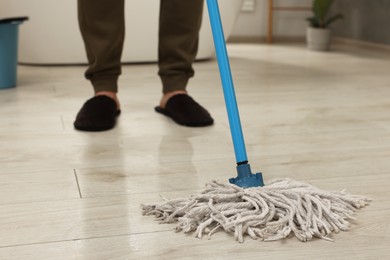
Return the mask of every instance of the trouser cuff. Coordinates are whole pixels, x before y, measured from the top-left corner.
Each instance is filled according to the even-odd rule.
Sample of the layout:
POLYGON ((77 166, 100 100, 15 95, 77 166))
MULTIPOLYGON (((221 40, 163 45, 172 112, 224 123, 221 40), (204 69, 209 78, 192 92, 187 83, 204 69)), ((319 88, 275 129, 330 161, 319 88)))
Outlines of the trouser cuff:
POLYGON ((119 76, 111 75, 110 76, 106 76, 102 77, 101 76, 97 77, 95 76, 94 78, 90 79, 91 82, 95 91, 95 92, 108 91, 117 93, 118 91, 118 80, 119 76))
POLYGON ((164 94, 175 91, 182 90, 186 90, 186 87, 189 80, 189 78, 183 75, 177 75, 173 76, 160 76, 161 78, 162 83, 163 87, 163 92, 164 94))

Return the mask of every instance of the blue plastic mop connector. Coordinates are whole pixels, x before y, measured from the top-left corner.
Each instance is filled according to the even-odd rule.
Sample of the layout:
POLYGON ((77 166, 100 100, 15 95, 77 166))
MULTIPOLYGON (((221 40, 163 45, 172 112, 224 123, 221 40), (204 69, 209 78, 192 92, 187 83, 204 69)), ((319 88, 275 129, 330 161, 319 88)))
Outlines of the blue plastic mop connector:
POLYGON ((242 164, 237 166, 237 169, 238 177, 229 179, 229 182, 243 188, 247 188, 254 187, 264 186, 263 178, 261 173, 252 174, 250 164, 242 164))

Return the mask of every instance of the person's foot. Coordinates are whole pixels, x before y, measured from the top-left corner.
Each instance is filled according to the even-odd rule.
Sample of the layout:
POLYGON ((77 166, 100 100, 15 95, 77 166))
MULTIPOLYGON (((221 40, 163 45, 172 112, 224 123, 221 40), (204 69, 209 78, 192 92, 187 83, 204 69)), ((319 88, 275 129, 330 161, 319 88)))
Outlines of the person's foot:
POLYGON ((184 91, 178 91, 164 94, 160 102, 160 106, 155 107, 155 111, 169 117, 173 120, 180 125, 192 127, 200 127, 209 126, 213 124, 214 120, 206 109, 199 104, 184 91))
POLYGON ((159 106, 164 109, 165 109, 166 104, 169 99, 175 95, 182 94, 189 94, 184 90, 176 90, 178 91, 174 91, 166 93, 163 95, 160 101, 160 105, 159 106))
POLYGON ((120 107, 118 99, 116 93, 110 92, 97 92, 94 97, 86 101, 78 113, 76 119, 74 123, 74 127, 78 130, 85 131, 103 131, 111 129, 115 126, 116 120, 120 113, 120 107))
POLYGON ((99 91, 101 92, 97 92, 96 91, 95 96, 106 96, 111 98, 115 101, 117 108, 117 110, 120 110, 120 103, 116 92, 104 91, 99 91))

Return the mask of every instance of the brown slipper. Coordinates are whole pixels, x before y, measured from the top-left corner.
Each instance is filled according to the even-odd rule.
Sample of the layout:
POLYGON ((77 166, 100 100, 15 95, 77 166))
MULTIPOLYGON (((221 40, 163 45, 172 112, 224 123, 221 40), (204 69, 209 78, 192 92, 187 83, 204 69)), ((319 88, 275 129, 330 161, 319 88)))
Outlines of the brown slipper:
POLYGON ((74 127, 78 130, 85 131, 103 131, 111 129, 115 126, 116 120, 120 113, 120 111, 117 107, 116 102, 112 98, 102 95, 96 96, 86 101, 78 113, 76 119, 74 123, 74 127))
POLYGON ((199 104, 196 101, 186 94, 177 94, 170 98, 167 103, 165 108, 155 107, 155 111, 169 117, 177 123, 177 124, 190 127, 201 127, 208 126, 212 125, 214 121, 208 111, 199 104))

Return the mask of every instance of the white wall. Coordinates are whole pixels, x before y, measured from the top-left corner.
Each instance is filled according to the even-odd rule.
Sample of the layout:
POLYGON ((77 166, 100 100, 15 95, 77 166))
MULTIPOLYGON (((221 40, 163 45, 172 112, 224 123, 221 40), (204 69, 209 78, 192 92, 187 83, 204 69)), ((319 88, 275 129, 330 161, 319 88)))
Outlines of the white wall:
MULTIPOLYGON (((249 2, 254 1, 255 10, 252 12, 246 12, 242 11, 239 17, 232 34, 233 37, 251 37, 258 38, 266 36, 268 29, 268 0, 244 0, 249 2)), ((311 15, 310 11, 278 11, 274 13, 274 36, 281 37, 304 37, 305 35, 307 25, 306 18, 311 15)), ((312 0, 274 0, 274 6, 311 6, 312 0)))
MULTIPOLYGON (((19 45, 19 62, 38 64, 62 64, 85 63, 86 59, 85 52, 78 26, 77 17, 77 1, 63 0, 0 0, 0 17, 29 16, 30 20, 21 26, 19 45)), ((126 43, 124 47, 122 58, 122 62, 144 62, 157 60, 158 22, 160 0, 149 0, 145 1, 135 0, 126 0, 126 43)), ((241 9, 241 0, 219 0, 220 9, 223 14, 222 20, 227 38, 241 9)), ((200 36, 198 59, 211 58, 214 54, 214 46, 208 19, 205 8, 204 20, 200 36)))

